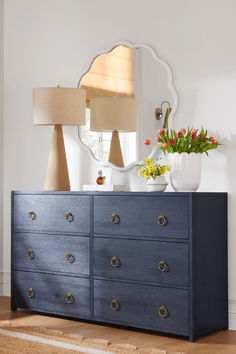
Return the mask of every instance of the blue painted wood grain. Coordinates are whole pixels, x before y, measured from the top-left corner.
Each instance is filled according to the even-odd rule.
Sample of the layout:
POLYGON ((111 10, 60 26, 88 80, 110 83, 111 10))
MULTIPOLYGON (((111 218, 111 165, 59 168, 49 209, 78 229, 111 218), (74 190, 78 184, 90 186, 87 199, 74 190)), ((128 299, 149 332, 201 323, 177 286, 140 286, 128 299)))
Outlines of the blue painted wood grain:
POLYGON ((188 243, 164 242, 148 241, 119 239, 95 238, 94 241, 94 251, 93 255, 94 261, 94 276, 104 277, 109 279, 132 280, 140 282, 148 282, 162 284, 169 284, 173 286, 177 286, 188 287, 189 283, 188 264, 188 243), (163 260, 167 265, 166 271, 159 271, 158 264, 163 260), (118 266, 116 267, 112 266, 111 259, 115 256, 118 260, 118 266))
POLYGON ((118 323, 119 321, 134 324, 142 324, 144 328, 147 326, 157 330, 161 330, 164 329, 169 331, 169 333, 174 333, 177 329, 183 333, 188 334, 189 324, 189 313, 188 309, 189 303, 189 298, 187 290, 141 285, 98 280, 95 279, 94 284, 94 316, 104 320, 108 319, 118 323), (162 318, 158 315, 158 311, 161 306, 165 306, 168 311, 168 318, 162 318), (117 300, 120 306, 120 310, 116 311, 111 309, 110 304, 113 299, 117 300))
POLYGON ((61 195, 38 195, 16 194, 14 197, 14 230, 26 230, 33 231, 37 230, 44 231, 65 232, 90 233, 90 199, 87 195, 79 196, 68 195, 66 198, 61 195), (66 221, 65 214, 69 212, 72 213, 74 218, 73 222, 66 221), (33 211, 37 214, 35 220, 31 220, 28 216, 28 211, 33 211))
POLYGON ((124 199, 120 196, 94 196, 94 233, 97 234, 122 235, 134 235, 138 237, 144 235, 161 237, 188 238, 188 198, 184 197, 153 197, 148 195, 146 196, 126 196, 124 199), (168 224, 164 226, 160 226, 157 221, 157 218, 163 214, 168 220, 168 224), (120 219, 120 224, 113 224, 110 220, 110 218, 113 213, 117 213, 120 219))
POLYGON ((192 342, 200 335, 211 331, 228 327, 227 286, 227 193, 183 193, 107 192, 47 192, 12 192, 12 286, 11 309, 15 310, 20 307, 37 311, 73 317, 90 319, 177 334, 187 335, 192 342), (159 318, 157 310, 162 305, 166 306, 170 315, 166 318, 159 318), (163 273, 157 270, 158 261, 163 259, 168 265, 168 271, 163 273), (120 304, 119 311, 110 310, 110 301, 116 297, 120 304), (169 224, 161 227, 157 222, 158 215, 166 215, 169 224), (76 255, 74 263, 70 264, 64 260, 66 251, 76 255), (65 295, 68 291, 72 293, 75 299, 73 304, 66 304, 65 295), (111 267, 110 260, 114 255, 120 260, 120 266, 116 268, 111 267), (112 224, 109 217, 116 212, 120 218, 120 224, 112 224), (35 251, 35 259, 28 260, 25 253, 29 247, 35 251), (64 215, 67 211, 75 215, 72 223, 66 222, 64 215), (30 299, 26 294, 29 287, 36 289, 34 298, 30 299), (28 217, 28 210, 36 211, 36 219, 31 221, 28 217))
POLYGON ((13 240, 13 247, 14 269, 20 268, 28 270, 67 273, 77 276, 79 275, 90 276, 90 243, 88 237, 80 237, 68 236, 27 233, 14 233, 13 240), (35 256, 31 259, 27 257, 27 251, 31 249, 35 256), (66 259, 67 253, 71 253, 73 262, 69 263, 66 259))
POLYGON ((86 316, 90 315, 90 286, 89 279, 62 276, 38 273, 25 272, 21 271, 13 271, 13 301, 17 303, 18 307, 39 311, 44 311, 52 313, 60 313, 68 316, 75 317, 86 315, 86 316), (69 292, 73 296, 74 302, 69 305, 66 301, 66 296, 69 292), (28 291, 31 287, 36 295, 32 298, 28 297, 28 291))
POLYGON ((191 301, 193 305, 193 311, 191 311, 192 329, 191 336, 193 340, 200 335, 218 329, 228 329, 228 284, 227 269, 228 265, 227 254, 227 194, 220 194, 217 196, 210 196, 199 195, 195 192, 192 198, 192 242, 190 252, 192 260, 192 276, 191 280, 192 292, 191 301))

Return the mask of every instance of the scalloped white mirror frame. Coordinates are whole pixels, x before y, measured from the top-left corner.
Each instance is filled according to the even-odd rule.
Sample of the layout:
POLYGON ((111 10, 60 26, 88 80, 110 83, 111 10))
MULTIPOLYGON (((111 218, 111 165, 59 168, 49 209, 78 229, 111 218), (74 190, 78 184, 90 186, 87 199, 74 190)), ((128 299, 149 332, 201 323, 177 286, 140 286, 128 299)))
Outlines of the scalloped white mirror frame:
MULTIPOLYGON (((118 46, 127 46, 133 49, 138 48, 144 48, 148 50, 153 58, 159 63, 164 66, 167 72, 168 78, 167 84, 168 88, 173 96, 172 112, 169 118, 169 127, 172 128, 173 126, 173 120, 178 108, 179 99, 177 91, 174 85, 174 81, 173 74, 172 70, 168 63, 159 57, 156 51, 150 46, 146 44, 139 43, 133 44, 129 42, 125 41, 120 41, 115 43, 110 47, 101 51, 92 59, 90 64, 86 70, 81 74, 78 84, 78 87, 80 87, 80 83, 83 77, 90 69, 95 59, 100 55, 108 53, 118 46)), ((89 147, 82 142, 79 131, 79 127, 78 126, 77 134, 80 146, 85 149, 89 156, 91 160, 92 160, 98 165, 102 167, 109 167, 117 171, 122 172, 127 172, 137 165, 143 163, 142 161, 135 161, 124 167, 118 167, 113 164, 109 162, 102 162, 97 159, 94 155, 89 147)), ((148 157, 153 158, 158 155, 157 148, 158 147, 154 147, 152 151, 148 157)))

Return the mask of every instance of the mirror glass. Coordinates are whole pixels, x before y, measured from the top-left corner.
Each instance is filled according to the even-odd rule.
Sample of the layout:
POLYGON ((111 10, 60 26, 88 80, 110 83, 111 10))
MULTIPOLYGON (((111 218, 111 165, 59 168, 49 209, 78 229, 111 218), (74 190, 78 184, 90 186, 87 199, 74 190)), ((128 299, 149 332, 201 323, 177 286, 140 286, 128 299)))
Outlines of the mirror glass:
POLYGON ((79 126, 79 135, 83 145, 97 161, 104 165, 110 162, 119 167, 125 167, 137 161, 141 161, 154 153, 153 145, 144 145, 144 139, 155 141, 157 129, 164 125, 165 112, 159 121, 155 116, 155 109, 161 106, 162 101, 168 101, 172 109, 169 119, 170 121, 177 107, 177 95, 172 83, 172 75, 169 66, 159 58, 151 48, 146 46, 139 46, 119 45, 111 50, 96 57, 92 62, 89 69, 81 78, 78 86, 86 89, 86 126, 79 126))

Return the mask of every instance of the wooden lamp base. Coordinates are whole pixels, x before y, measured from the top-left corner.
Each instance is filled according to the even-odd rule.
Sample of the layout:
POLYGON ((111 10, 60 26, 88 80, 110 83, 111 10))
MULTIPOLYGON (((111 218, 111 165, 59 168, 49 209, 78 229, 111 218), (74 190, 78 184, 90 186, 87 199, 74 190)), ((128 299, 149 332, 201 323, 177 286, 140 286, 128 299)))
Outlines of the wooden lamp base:
POLYGON ((119 136, 117 129, 112 132, 112 138, 110 148, 109 158, 109 162, 110 162, 119 167, 124 167, 124 165, 122 153, 119 136))
POLYGON ((52 143, 49 157, 48 166, 45 183, 44 190, 65 191, 70 191, 70 185, 68 169, 65 150, 63 134, 62 127, 61 125, 55 125, 54 128, 52 143))

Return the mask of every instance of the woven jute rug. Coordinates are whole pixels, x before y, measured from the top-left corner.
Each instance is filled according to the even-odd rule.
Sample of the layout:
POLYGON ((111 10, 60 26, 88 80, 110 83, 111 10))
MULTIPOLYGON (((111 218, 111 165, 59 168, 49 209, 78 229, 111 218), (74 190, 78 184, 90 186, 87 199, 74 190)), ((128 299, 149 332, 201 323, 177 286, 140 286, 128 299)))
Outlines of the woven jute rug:
POLYGON ((96 338, 85 338, 77 334, 67 333, 60 330, 54 330, 42 327, 34 326, 19 326, 19 324, 15 324, 8 320, 0 321, 0 353, 8 354, 36 354, 40 353, 51 354, 83 353, 98 354, 131 354, 186 354, 184 353, 172 353, 156 348, 139 348, 134 345, 130 345, 126 343, 115 344, 111 343, 106 339, 96 338))

